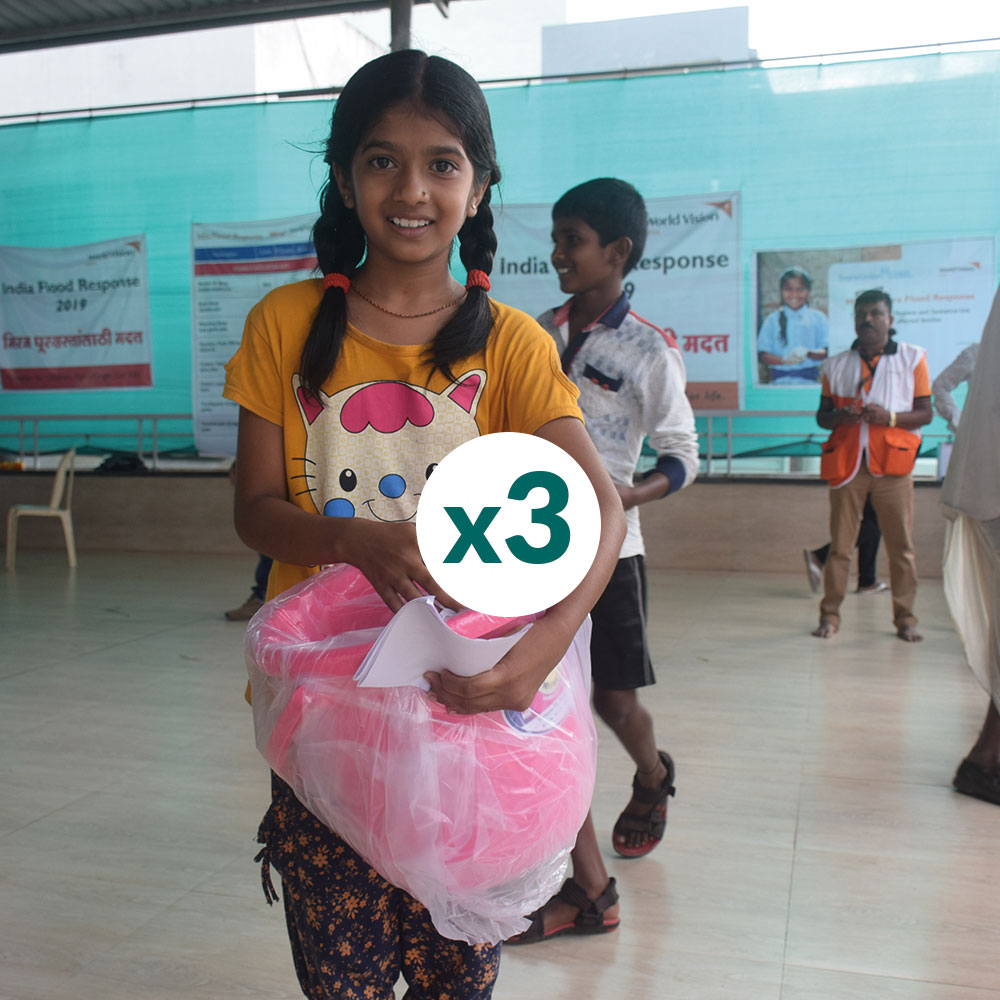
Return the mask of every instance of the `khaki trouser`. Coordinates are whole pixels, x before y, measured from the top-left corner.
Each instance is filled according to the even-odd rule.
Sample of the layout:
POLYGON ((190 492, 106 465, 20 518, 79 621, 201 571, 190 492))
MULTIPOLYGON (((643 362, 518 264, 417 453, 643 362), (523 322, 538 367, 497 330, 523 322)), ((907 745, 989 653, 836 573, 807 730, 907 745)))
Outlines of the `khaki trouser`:
POLYGON ((898 627, 918 623, 913 611, 917 586, 916 563, 912 539, 913 505, 913 484, 911 475, 874 477, 863 460, 857 475, 847 484, 829 490, 831 546, 824 570, 824 595, 820 605, 820 620, 840 625, 839 609, 847 589, 850 564, 857 538, 866 497, 870 493, 889 560, 894 625, 898 627))

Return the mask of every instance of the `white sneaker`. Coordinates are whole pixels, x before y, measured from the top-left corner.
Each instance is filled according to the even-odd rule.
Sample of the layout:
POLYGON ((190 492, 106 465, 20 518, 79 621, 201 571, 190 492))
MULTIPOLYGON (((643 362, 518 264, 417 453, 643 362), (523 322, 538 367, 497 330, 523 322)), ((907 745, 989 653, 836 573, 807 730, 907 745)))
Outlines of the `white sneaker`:
POLYGON ((823 576, 823 567, 810 549, 803 549, 803 553, 808 575, 810 587, 814 593, 819 593, 821 588, 823 576))
POLYGON ((875 583, 869 586, 857 588, 856 593, 860 595, 867 595, 880 593, 889 590, 889 585, 882 581, 876 581, 875 583))

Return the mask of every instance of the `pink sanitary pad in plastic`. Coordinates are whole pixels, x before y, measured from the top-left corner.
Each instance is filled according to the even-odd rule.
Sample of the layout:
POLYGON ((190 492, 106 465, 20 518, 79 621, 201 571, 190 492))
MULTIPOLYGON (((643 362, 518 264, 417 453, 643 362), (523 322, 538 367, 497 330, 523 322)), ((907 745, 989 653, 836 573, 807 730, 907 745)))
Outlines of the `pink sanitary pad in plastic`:
MULTIPOLYGON (((352 677, 392 614, 361 574, 352 567, 337 564, 270 601, 251 621, 245 641, 258 749, 304 803, 390 881, 426 904, 437 929, 446 936, 471 942, 501 940, 527 927, 524 917, 558 891, 576 835, 591 803, 596 765, 596 735, 590 708, 589 619, 581 628, 560 664, 548 677, 527 712, 496 712, 470 716, 451 715, 416 687, 358 688, 352 677)), ((532 619, 498 619, 469 611, 449 618, 448 627, 473 641, 514 631, 532 619)))

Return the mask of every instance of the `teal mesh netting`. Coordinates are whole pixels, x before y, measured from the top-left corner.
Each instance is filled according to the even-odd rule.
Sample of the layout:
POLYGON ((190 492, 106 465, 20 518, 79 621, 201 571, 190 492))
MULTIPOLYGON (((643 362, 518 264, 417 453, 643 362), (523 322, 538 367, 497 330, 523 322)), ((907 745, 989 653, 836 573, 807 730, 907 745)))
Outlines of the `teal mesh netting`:
MULTIPOLYGON (((792 247, 836 247, 967 236, 995 236, 1000 228, 1000 53, 991 51, 770 69, 747 69, 488 89, 503 174, 502 198, 511 203, 550 202, 575 183, 592 176, 623 175, 649 197, 736 190, 742 193, 745 401, 747 410, 814 410, 816 389, 789 389, 777 396, 753 385, 755 315, 750 267, 756 250, 792 247)), ((315 152, 325 138, 331 107, 328 100, 203 108, 0 127, 0 244, 30 246, 82 244, 142 231, 148 235, 155 385, 152 389, 96 393, 0 393, 0 413, 181 413, 190 412, 190 222, 273 218, 313 211, 324 166, 315 152)), ((780 429, 789 448, 809 452, 810 421, 791 417, 780 429)), ((781 444, 758 440, 746 443, 747 451, 781 444)))

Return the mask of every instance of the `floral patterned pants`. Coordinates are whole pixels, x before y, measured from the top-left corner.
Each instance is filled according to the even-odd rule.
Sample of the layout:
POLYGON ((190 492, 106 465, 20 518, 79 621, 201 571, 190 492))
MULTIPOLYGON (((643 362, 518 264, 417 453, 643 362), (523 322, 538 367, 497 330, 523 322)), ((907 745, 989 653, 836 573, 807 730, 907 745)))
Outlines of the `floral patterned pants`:
POLYGON ((501 946, 465 943, 444 938, 435 929, 424 906, 386 880, 297 800, 289 785, 272 774, 272 803, 260 826, 257 840, 265 846, 258 856, 267 902, 277 899, 268 874, 271 863, 282 876, 286 919, 296 972, 304 995, 311 1000, 391 1000, 400 972, 409 986, 404 1000, 489 1000, 498 971, 501 946))

